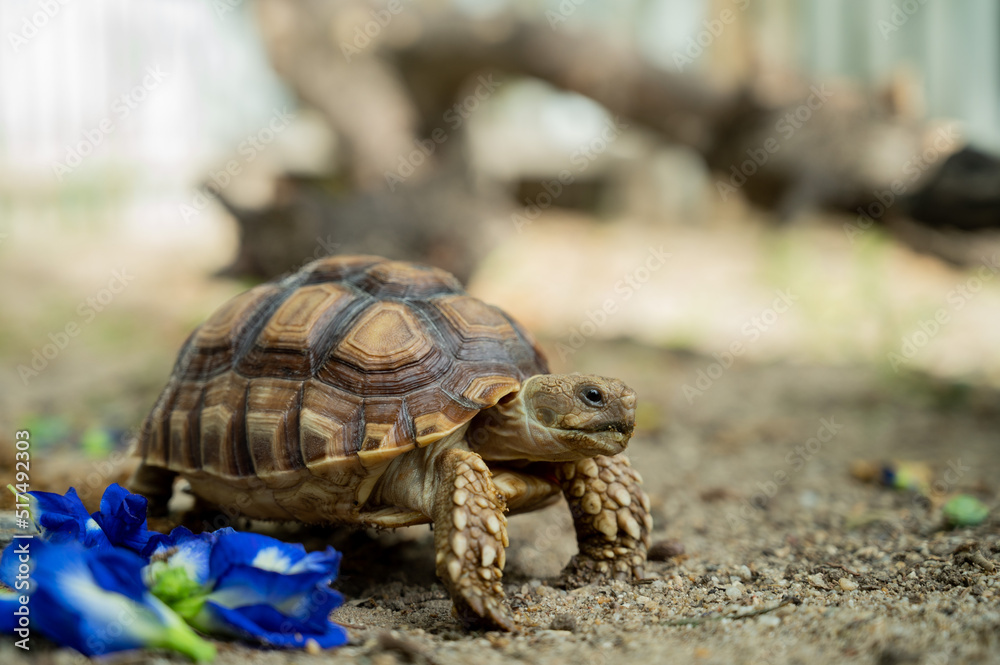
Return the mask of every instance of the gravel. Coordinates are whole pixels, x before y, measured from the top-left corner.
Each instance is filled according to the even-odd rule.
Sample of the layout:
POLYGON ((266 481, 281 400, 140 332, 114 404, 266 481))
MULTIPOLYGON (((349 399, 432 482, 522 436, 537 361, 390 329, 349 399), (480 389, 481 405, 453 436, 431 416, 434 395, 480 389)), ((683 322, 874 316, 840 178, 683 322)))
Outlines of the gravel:
MULTIPOLYGON (((625 377, 660 415, 659 425, 638 432, 629 451, 643 475, 654 507, 654 554, 641 584, 616 583, 564 589, 558 573, 574 552, 573 530, 563 504, 512 519, 505 589, 522 631, 513 634, 467 632, 452 618, 450 600, 433 575, 432 534, 423 526, 380 536, 336 534, 331 542, 346 553, 339 584, 348 601, 334 616, 350 628, 351 643, 340 650, 318 654, 262 651, 235 644, 221 644, 218 663, 239 665, 319 662, 456 664, 461 663, 747 663, 1000 663, 1000 525, 998 501, 1000 411, 982 404, 1000 404, 995 396, 975 395, 969 406, 937 403, 926 395, 900 394, 876 372, 847 368, 734 365, 703 400, 689 406, 678 388, 705 360, 631 345, 590 342, 574 361, 582 372, 600 370, 625 377), (944 491, 927 499, 851 478, 850 462, 865 458, 927 461, 938 480, 951 479, 944 491), (978 527, 950 530, 941 527, 940 507, 947 495, 958 491, 973 494, 992 508, 992 514, 978 527), (823 418, 843 425, 831 440, 803 455, 823 418)), ((75 663, 73 654, 38 643, 31 654, 22 654, 8 639, 0 647, 0 662, 75 663)), ((299 529, 294 536, 313 545, 330 541, 330 533, 299 529)), ((147 662, 144 656, 123 656, 110 662, 147 662)), ((181 662, 165 655, 159 662, 181 662)))

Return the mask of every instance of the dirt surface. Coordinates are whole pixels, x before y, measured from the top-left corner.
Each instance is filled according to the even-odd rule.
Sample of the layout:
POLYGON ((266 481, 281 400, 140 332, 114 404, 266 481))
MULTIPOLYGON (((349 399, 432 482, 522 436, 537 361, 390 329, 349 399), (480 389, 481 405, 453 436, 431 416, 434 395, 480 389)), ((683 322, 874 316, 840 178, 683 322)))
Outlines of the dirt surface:
MULTIPOLYGON (((997 509, 999 402, 997 393, 909 377, 905 383, 865 369, 735 364, 689 405, 682 388, 714 359, 625 343, 590 341, 574 358, 579 370, 614 373, 634 385, 643 403, 630 453, 652 499, 658 561, 650 561, 644 583, 562 588, 558 572, 576 550, 566 504, 512 519, 505 589, 522 629, 515 634, 465 632, 451 616, 449 598, 433 576, 432 536, 425 526, 377 536, 290 529, 285 535, 314 546, 330 541, 346 553, 339 585, 347 601, 334 617, 349 627, 350 645, 319 654, 258 651, 241 645, 220 644, 218 663, 267 664, 332 661, 366 663, 610 663, 614 662, 785 663, 901 663, 1000 662, 1000 520, 997 509), (851 478, 850 462, 870 458, 875 449, 883 459, 926 460, 934 472, 929 499, 851 478), (992 516, 979 528, 942 529, 939 503, 958 490, 977 495, 993 508, 992 516)), ((0 646, 2 662, 74 662, 79 656, 37 642, 29 658, 5 640, 0 646)), ((110 662, 148 662, 153 654, 111 657, 110 662)), ((156 660, 180 662, 180 657, 156 656, 156 660)))
MULTIPOLYGON (((336 661, 366 663, 711 663, 1000 663, 1000 496, 1000 402, 996 331, 1000 285, 994 280, 950 312, 952 322, 900 368, 886 359, 940 307, 950 307, 952 290, 968 284, 971 276, 914 255, 868 234, 871 246, 859 250, 839 236, 839 225, 798 227, 775 232, 744 222, 721 228, 568 226, 538 224, 499 247, 470 288, 513 313, 538 334, 557 370, 601 373, 625 379, 639 394, 638 429, 628 451, 652 499, 658 560, 649 563, 644 584, 562 588, 559 573, 576 549, 566 504, 511 519, 505 588, 523 630, 516 634, 468 633, 450 616, 450 602, 434 575, 432 539, 427 526, 377 536, 291 529, 285 536, 315 547, 330 542, 346 553, 339 585, 347 601, 335 618, 349 626, 351 645, 321 654, 270 652, 222 642, 218 662, 260 665, 336 661), (857 480, 849 473, 852 461, 897 459, 930 464, 929 498, 857 480), (991 517, 977 528, 942 529, 940 504, 954 492, 972 493, 991 507, 991 517), (801 299, 755 342, 742 329, 770 307, 777 291, 789 289, 801 299), (631 298, 616 290, 616 280, 638 271, 660 246, 673 255, 631 298), (596 333, 574 338, 609 297, 620 307, 596 333), (715 366, 735 339, 749 342, 730 367, 715 366)), ((32 488, 63 492, 75 485, 93 511, 105 486, 129 475, 120 450, 84 450, 85 431, 108 432, 121 439, 142 420, 168 375, 178 348, 191 329, 245 285, 209 278, 228 258, 232 239, 185 241, 165 250, 156 238, 118 238, 116 245, 81 235, 36 233, 24 227, 4 244, 0 277, 20 288, 0 290, 2 310, 18 313, 0 332, 0 357, 11 371, 73 321, 82 331, 37 377, 24 381, 15 370, 0 374, 0 428, 33 428, 32 488), (77 308, 100 292, 115 269, 135 277, 91 322, 77 308)), ((38 640, 29 655, 0 639, 0 663, 72 663, 86 660, 38 640)), ((137 652, 107 658, 111 663, 182 662, 182 658, 137 652)), ((0 475, 12 477, 13 450, 0 447, 0 475)))

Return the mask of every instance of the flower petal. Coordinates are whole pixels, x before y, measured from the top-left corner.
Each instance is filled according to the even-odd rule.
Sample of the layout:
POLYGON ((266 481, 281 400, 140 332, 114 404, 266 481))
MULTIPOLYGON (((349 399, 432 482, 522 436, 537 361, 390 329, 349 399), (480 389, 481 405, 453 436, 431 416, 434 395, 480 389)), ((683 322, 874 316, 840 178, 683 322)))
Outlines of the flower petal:
POLYGON ((318 586, 326 586, 333 578, 336 572, 330 571, 288 575, 241 565, 231 567, 214 581, 212 599, 230 607, 263 603, 277 605, 309 593, 318 586))
POLYGON ((92 515, 93 519, 102 529, 110 542, 116 546, 123 546, 136 552, 141 552, 153 534, 148 531, 146 520, 147 499, 141 495, 133 494, 116 483, 108 487, 102 496, 101 509, 92 515))
POLYGON ((15 613, 20 607, 19 594, 15 592, 0 592, 0 633, 5 634, 14 634, 15 630, 20 627, 18 624, 18 617, 15 613))
POLYGON ((261 561, 260 569, 283 573, 288 573, 290 568, 306 556, 305 548, 300 544, 289 544, 261 534, 238 532, 231 529, 223 529, 216 532, 217 544, 213 549, 212 560, 212 578, 216 577, 230 567, 240 565, 255 566, 255 560, 261 561))
POLYGON ((270 537, 258 534, 237 532, 227 529, 216 532, 217 543, 213 548, 211 563, 211 577, 216 580, 229 569, 244 566, 288 576, 302 575, 318 579, 335 577, 339 568, 341 554, 330 547, 323 551, 307 553, 301 544, 286 543, 270 537))
MULTIPOLYGON (((71 647, 90 656, 135 648, 162 646, 179 650, 197 659, 209 658, 213 648, 196 636, 175 613, 148 592, 141 581, 141 569, 145 561, 136 554, 122 550, 91 550, 74 541, 55 543, 39 539, 28 542, 31 570, 29 574, 30 626, 58 644, 71 647)), ((20 558, 12 545, 3 552, 1 565, 8 568, 20 558)))
POLYGON ((170 567, 183 567, 191 580, 203 585, 208 581, 210 569, 210 555, 218 532, 214 533, 204 532, 196 535, 184 527, 177 527, 168 534, 153 534, 141 554, 153 562, 162 561, 170 567))
POLYGON ((273 606, 280 606, 298 602, 299 598, 318 587, 324 587, 337 575, 341 554, 332 548, 320 552, 306 553, 302 545, 285 543, 263 535, 223 530, 218 533, 210 558, 210 584, 213 588, 210 599, 229 608, 266 603, 273 606))
POLYGON ((267 646, 289 648, 303 648, 308 640, 312 639, 322 648, 328 648, 344 645, 347 641, 347 634, 344 628, 327 620, 320 626, 316 626, 292 620, 269 605, 255 605, 235 609, 227 608, 212 602, 208 602, 194 624, 203 631, 218 634, 224 634, 261 643, 267 646))
POLYGON ((29 509, 32 519, 45 539, 55 542, 78 541, 89 547, 110 548, 111 544, 101 527, 87 511, 74 488, 70 488, 64 496, 54 493, 38 491, 29 492, 29 509))

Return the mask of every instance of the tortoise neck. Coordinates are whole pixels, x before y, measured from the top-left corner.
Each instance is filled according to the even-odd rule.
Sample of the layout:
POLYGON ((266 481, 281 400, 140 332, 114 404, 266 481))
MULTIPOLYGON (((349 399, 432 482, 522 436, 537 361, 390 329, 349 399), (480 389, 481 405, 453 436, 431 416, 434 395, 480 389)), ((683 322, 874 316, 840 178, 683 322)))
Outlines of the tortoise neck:
POLYGON ((529 415, 525 402, 526 390, 521 390, 513 396, 490 408, 484 410, 474 417, 466 434, 466 441, 470 450, 477 453, 484 459, 490 461, 506 461, 517 460, 530 461, 553 460, 553 452, 560 448, 546 428, 529 415))

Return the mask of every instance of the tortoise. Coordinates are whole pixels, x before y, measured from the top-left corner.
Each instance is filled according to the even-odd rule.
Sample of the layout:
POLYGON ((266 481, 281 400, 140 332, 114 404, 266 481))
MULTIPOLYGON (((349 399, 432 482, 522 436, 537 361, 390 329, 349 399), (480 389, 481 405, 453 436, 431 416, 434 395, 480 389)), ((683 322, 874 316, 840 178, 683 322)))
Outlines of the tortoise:
POLYGON ((175 477, 184 476, 197 499, 233 517, 389 528, 432 522, 437 573, 454 600, 455 614, 469 627, 511 630, 516 626, 501 583, 508 542, 506 514, 534 510, 565 496, 574 520, 579 549, 563 573, 570 583, 642 578, 651 527, 648 498, 639 486, 641 479, 622 453, 633 432, 636 395, 622 380, 599 376, 549 373, 546 358, 529 333, 505 312, 466 294, 455 277, 438 268, 368 256, 337 256, 317 260, 283 279, 259 285, 227 302, 189 336, 181 349, 169 381, 143 425, 134 452, 141 460, 129 486, 149 499, 151 513, 165 513, 175 477))

